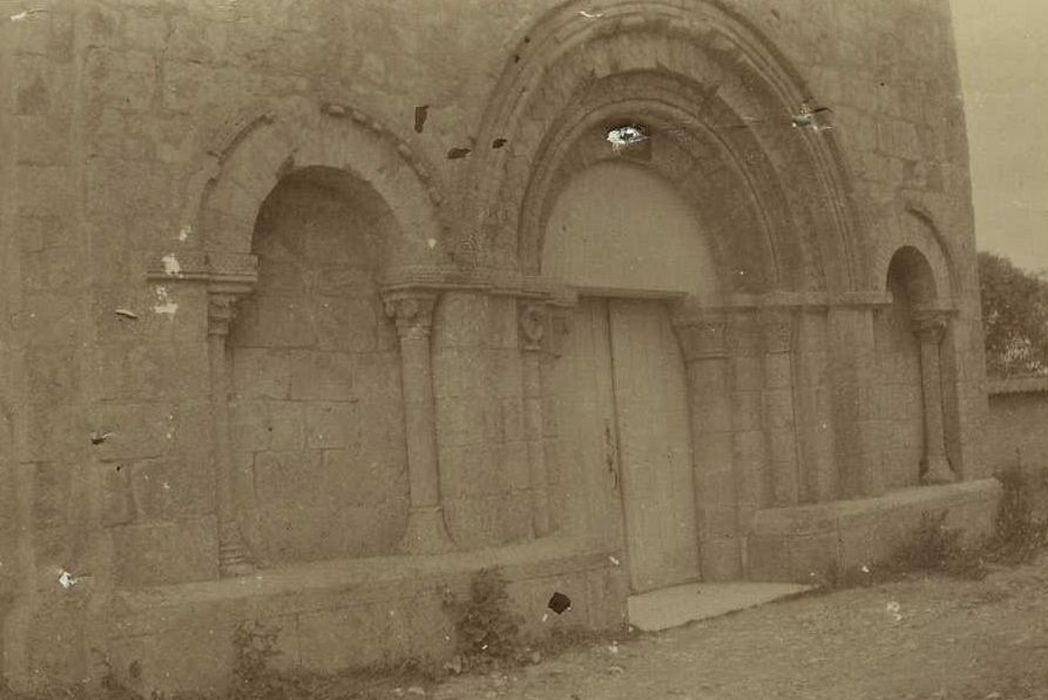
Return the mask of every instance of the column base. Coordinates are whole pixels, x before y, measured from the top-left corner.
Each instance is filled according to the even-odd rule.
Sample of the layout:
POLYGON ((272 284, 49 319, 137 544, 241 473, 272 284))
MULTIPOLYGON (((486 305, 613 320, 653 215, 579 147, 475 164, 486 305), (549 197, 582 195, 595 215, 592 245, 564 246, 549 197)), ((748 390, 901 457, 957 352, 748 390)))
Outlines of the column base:
POLYGON ((951 469, 948 461, 944 455, 924 459, 927 467, 920 479, 921 483, 925 485, 943 484, 954 483, 957 479, 951 469))
POLYGON ((456 549, 448 534, 444 520, 442 506, 430 506, 412 507, 409 513, 406 531, 400 543, 400 550, 407 554, 436 554, 452 552, 456 549))
POLYGON ((533 493, 532 500, 532 528, 534 537, 538 538, 549 534, 551 530, 547 493, 541 490, 537 490, 533 493))
POLYGON ((219 561, 219 575, 224 578, 248 575, 254 573, 255 568, 247 556, 238 530, 235 524, 227 523, 220 526, 219 561))

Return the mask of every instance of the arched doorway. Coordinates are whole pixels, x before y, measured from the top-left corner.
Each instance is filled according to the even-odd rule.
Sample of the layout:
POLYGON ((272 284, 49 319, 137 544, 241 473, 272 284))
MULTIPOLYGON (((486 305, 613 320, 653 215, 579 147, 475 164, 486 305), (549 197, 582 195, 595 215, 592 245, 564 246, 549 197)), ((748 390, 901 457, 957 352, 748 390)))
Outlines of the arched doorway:
POLYGON ((408 488, 397 330, 383 310, 377 282, 387 245, 397 228, 389 208, 371 187, 341 171, 313 166, 283 177, 263 203, 256 222, 252 248, 261 263, 255 295, 244 302, 230 333, 232 447, 239 478, 248 541, 263 558, 275 564, 392 553, 404 531, 408 510, 408 488))
POLYGON ((663 179, 638 165, 607 160, 578 173, 559 194, 546 227, 542 274, 574 288, 579 294, 566 344, 553 369, 563 482, 571 485, 568 529, 601 533, 608 543, 624 538, 632 587, 638 592, 699 579, 699 552, 686 371, 670 317, 668 302, 683 296, 708 296, 714 291, 711 256, 702 239, 701 224, 688 203, 663 179))

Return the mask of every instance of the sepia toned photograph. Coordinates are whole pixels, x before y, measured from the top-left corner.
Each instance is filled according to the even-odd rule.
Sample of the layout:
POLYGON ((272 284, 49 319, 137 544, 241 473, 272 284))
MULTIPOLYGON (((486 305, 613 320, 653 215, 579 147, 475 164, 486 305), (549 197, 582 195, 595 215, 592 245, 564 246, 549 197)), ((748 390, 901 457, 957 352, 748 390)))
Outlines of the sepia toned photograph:
POLYGON ((0 700, 477 700, 1048 700, 1048 1, 1020 0, 0 0, 0 700))

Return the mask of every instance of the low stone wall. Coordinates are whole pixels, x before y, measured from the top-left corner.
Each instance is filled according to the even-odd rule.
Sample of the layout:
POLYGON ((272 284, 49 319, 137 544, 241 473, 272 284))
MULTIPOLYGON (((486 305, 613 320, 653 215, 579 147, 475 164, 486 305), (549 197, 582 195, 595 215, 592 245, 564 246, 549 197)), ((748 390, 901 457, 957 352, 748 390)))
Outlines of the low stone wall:
POLYGON ((989 402, 989 421, 986 433, 988 442, 986 458, 990 466, 997 470, 1021 465, 1024 470, 1035 471, 1048 469, 1048 377, 1030 377, 990 381, 988 386, 989 402))
POLYGON ((1001 488, 996 478, 938 486, 913 487, 896 490, 879 497, 838 501, 806 506, 760 510, 755 515, 753 532, 749 539, 749 577, 754 580, 808 582, 822 579, 834 568, 843 571, 884 561, 919 528, 923 513, 936 514, 947 511, 945 526, 962 529, 968 538, 991 533, 1001 488))
POLYGON ((281 653, 274 665, 326 672, 422 658, 445 660, 454 655, 456 649, 452 615, 443 606, 446 587, 461 601, 468 600, 471 575, 483 568, 498 566, 506 578, 513 608, 524 617, 524 633, 540 635, 561 626, 604 630, 625 622, 628 581, 621 551, 588 552, 579 542, 565 538, 549 538, 517 546, 425 557, 392 556, 333 561, 267 570, 251 576, 118 592, 113 602, 108 635, 109 656, 114 672, 131 688, 142 693, 200 690, 221 691, 229 679, 234 659, 233 633, 239 621, 254 620, 280 631, 276 642, 281 653), (555 591, 571 598, 571 608, 558 616, 546 606, 555 591))

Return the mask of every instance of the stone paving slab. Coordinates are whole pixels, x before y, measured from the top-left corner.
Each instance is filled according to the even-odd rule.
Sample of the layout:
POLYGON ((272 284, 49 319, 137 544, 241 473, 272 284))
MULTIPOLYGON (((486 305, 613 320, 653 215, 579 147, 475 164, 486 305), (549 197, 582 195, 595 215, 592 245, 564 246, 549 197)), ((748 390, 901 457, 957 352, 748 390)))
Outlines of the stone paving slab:
POLYGON ((690 622, 712 618, 800 594, 811 589, 810 586, 785 583, 734 582, 730 583, 697 583, 681 585, 628 597, 628 619, 630 624, 643 631, 654 632, 679 626, 690 622))

